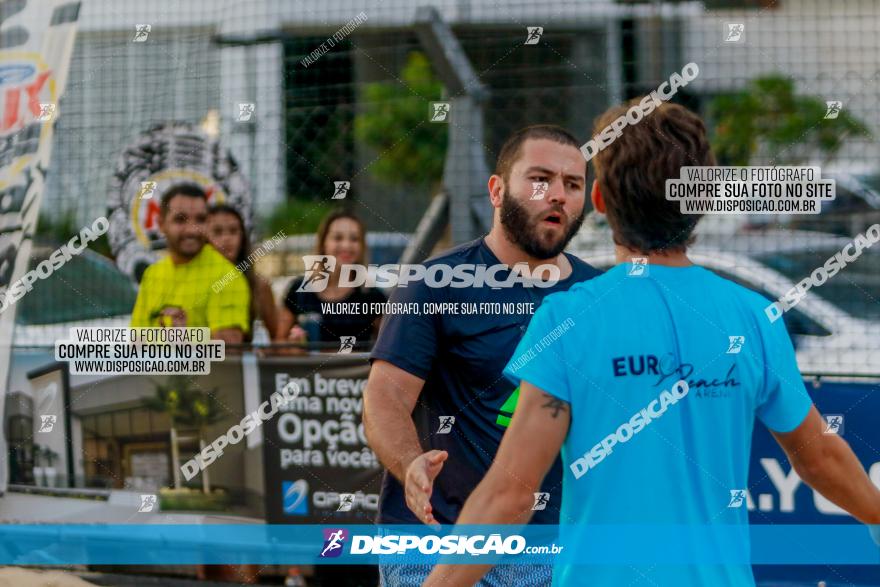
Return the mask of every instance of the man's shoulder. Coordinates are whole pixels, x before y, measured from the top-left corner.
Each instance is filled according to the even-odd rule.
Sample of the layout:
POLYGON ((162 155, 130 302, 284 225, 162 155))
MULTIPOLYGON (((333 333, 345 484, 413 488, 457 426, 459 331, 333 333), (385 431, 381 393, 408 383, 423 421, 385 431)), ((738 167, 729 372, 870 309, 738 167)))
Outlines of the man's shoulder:
POLYGON ((707 286, 717 293, 724 293, 739 299, 748 306, 763 313, 764 308, 771 303, 765 296, 755 291, 728 278, 724 277, 705 267, 701 267, 706 275, 707 286))
POLYGON ((584 261, 575 255, 567 252, 565 254, 571 265, 573 273, 581 280, 589 280, 602 274, 604 272, 584 261))
POLYGON ((606 291, 616 288, 621 280, 627 277, 625 272, 619 270, 618 266, 614 266, 605 271, 602 271, 578 259, 585 267, 578 267, 578 271, 590 274, 573 285, 568 290, 558 293, 588 295, 603 295, 606 291))
POLYGON ((482 238, 461 244, 440 253, 429 258, 423 263, 426 267, 431 265, 470 262, 479 257, 482 247, 482 238))
POLYGON ((238 270, 235 266, 213 247, 209 244, 205 244, 202 250, 192 261, 196 263, 199 270, 212 275, 216 275, 221 277, 232 270, 238 270))
POLYGON ((166 277, 173 269, 173 264, 169 255, 165 255, 147 267, 144 271, 140 281, 141 285, 157 279, 166 277))

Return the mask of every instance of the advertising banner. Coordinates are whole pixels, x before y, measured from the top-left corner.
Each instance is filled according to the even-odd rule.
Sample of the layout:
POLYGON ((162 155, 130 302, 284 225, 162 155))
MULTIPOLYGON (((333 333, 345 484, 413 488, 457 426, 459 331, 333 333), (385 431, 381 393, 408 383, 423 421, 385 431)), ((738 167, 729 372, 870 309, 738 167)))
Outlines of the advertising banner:
POLYGON ((372 523, 376 518, 382 469, 377 457, 367 445, 362 420, 363 394, 370 368, 366 354, 329 355, 325 354, 293 362, 280 359, 263 359, 259 366, 262 400, 292 384, 299 393, 265 426, 263 447, 267 522, 274 524, 317 524, 372 523))
MULTIPOLYGON (((73 49, 80 3, 62 0, 22 0, 0 4, 0 380, 5 390, 8 377, 16 305, 10 301, 17 281, 27 272, 33 236, 36 226, 47 173, 49 169, 54 123, 62 113, 61 97, 66 85, 70 60, 73 49)), ((3 457, 0 469, 0 493, 6 490, 8 469, 6 441, 0 432, 0 453, 3 457)), ((0 422, 3 421, 4 402, 0 402, 0 422)), ((22 287, 28 291, 33 284, 23 282, 22 287)))

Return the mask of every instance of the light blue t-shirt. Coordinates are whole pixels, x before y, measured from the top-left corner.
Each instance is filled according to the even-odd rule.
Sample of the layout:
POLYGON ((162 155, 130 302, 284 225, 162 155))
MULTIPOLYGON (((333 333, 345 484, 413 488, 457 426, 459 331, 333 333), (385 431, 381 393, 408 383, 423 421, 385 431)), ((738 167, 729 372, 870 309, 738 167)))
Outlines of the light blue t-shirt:
POLYGON ((812 404, 796 364, 794 350, 782 320, 771 323, 764 312, 768 300, 701 267, 635 266, 626 262, 602 275, 545 299, 503 373, 517 384, 524 380, 570 404, 571 426, 562 450, 563 494, 560 518, 562 544, 571 549, 585 548, 603 532, 601 526, 632 527, 633 538, 646 539, 657 562, 612 564, 633 555, 635 545, 619 539, 601 545, 607 565, 561 566, 554 570, 554 585, 694 586, 754 585, 749 564, 718 564, 711 554, 729 550, 731 533, 720 529, 734 527, 735 542, 748 553, 747 508, 739 491, 747 489, 751 438, 755 416, 773 431, 790 432, 804 420, 812 404), (694 529, 697 544, 662 539, 666 528, 694 529))

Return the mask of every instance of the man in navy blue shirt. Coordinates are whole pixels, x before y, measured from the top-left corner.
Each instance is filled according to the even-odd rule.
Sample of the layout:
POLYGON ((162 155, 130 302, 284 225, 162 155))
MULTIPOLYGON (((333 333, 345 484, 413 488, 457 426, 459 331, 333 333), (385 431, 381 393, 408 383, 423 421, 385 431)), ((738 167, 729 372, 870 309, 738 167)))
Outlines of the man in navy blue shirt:
MULTIPOLYGON (((603 556, 589 560, 560 559, 553 572, 553 587, 594 586, 754 586, 751 568, 744 560, 749 554, 748 510, 730 505, 747 489, 751 437, 756 418, 772 432, 801 480, 864 523, 880 523, 880 493, 841 436, 826 433, 827 425, 807 394, 783 320, 772 323, 765 314, 768 299, 691 262, 686 253, 699 217, 681 212, 678 203, 665 199, 665 182, 682 174, 684 166, 715 166, 704 122, 681 105, 665 103, 623 133, 592 159, 597 174, 590 197, 597 212, 606 214, 614 239, 617 265, 597 278, 545 299, 503 374, 522 389, 518 408, 490 469, 459 514, 458 524, 523 524, 529 519, 533 495, 561 452, 565 468, 559 545, 588 559, 600 549, 603 556), (641 546, 608 537, 626 528, 641 546), (668 553, 668 558, 648 559, 652 553, 668 553)), ((480 580, 486 565, 439 565, 423 587, 468 587, 480 580)), ((596 134, 638 106, 638 99, 605 112, 596 122, 596 134)))
MULTIPOLYGON (((371 356, 373 364, 364 399, 364 424, 369 443, 387 469, 380 499, 380 524, 453 524, 473 488, 478 485, 492 462, 518 400, 518 391, 501 374, 543 298, 598 275, 599 271, 563 251, 584 220, 586 165, 576 137, 556 126, 532 126, 516 132, 503 146, 487 188, 494 213, 492 230, 484 237, 457 247, 425 262, 427 275, 440 275, 455 267, 477 278, 471 287, 433 287, 430 278, 398 287, 390 301, 409 313, 387 314, 371 356), (527 264, 529 280, 513 266, 527 264), (441 313, 414 309, 446 308, 441 313)), ((561 463, 557 460, 536 499, 535 523, 557 524, 561 502, 561 463)), ((420 585, 431 570, 427 565, 381 565, 382 584, 389 586, 420 585)), ((505 582, 503 572, 515 572, 518 586, 549 585, 552 569, 545 567, 498 568, 486 577, 484 586, 505 582)))

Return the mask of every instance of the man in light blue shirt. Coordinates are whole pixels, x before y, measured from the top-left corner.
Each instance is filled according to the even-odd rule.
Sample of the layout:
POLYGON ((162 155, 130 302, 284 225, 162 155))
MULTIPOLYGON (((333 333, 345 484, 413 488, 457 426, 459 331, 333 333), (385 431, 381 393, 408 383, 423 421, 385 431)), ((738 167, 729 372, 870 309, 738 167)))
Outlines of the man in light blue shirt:
MULTIPOLYGON (((606 214, 614 235, 618 265, 601 276, 545 299, 503 373, 521 388, 518 406, 490 470, 464 506, 457 524, 519 524, 529 519, 535 491, 561 447, 564 470, 560 542, 571 552, 590 553, 587 545, 606 529, 630 527, 655 550, 641 562, 625 539, 602 545, 609 558, 588 566, 557 566, 553 585, 638 586, 754 585, 748 561, 747 508, 738 506, 748 485, 750 445, 755 417, 773 432, 801 479, 864 523, 880 524, 880 494, 845 441, 836 434, 824 434, 824 423, 805 390, 784 321, 770 322, 764 311, 768 300, 689 261, 686 252, 699 216, 680 214, 678 202, 665 201, 665 180, 679 177, 681 166, 715 166, 702 121, 680 105, 664 104, 638 124, 626 127, 617 139, 594 157, 597 178, 591 194, 595 210, 606 214), (687 536, 689 541, 663 538, 687 536), (731 549, 743 556, 730 558, 731 549)), ((425 586, 471 585, 487 567, 439 565, 425 586)), ((599 130, 626 113, 629 104, 609 110, 595 125, 599 130)))

